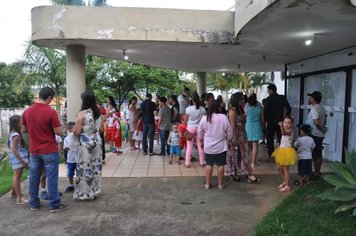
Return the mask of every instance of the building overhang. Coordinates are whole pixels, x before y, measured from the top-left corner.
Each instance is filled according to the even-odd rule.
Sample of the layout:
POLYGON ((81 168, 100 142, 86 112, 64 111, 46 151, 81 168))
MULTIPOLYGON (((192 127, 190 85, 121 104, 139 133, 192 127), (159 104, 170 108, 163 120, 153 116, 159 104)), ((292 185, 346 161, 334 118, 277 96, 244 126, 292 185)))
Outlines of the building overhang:
POLYGON ((126 49, 126 54, 131 62, 192 72, 203 71, 209 72, 216 71, 272 71, 284 69, 284 64, 356 45, 356 9, 348 1, 332 0, 319 1, 315 0, 302 1, 285 0, 273 2, 251 19, 236 33, 235 12, 222 11, 137 8, 107 7, 40 6, 32 9, 32 40, 36 45, 60 49, 64 49, 69 45, 82 45, 87 49, 85 53, 124 61, 122 51, 126 49), (303 43, 308 39, 314 40, 309 47, 303 43))

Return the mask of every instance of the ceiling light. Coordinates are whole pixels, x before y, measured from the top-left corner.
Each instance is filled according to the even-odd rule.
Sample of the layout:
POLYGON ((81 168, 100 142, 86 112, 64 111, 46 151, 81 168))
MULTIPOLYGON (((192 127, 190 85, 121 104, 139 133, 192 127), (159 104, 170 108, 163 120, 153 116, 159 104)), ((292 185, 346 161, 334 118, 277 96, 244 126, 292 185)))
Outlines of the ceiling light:
POLYGON ((122 49, 122 53, 124 58, 124 60, 128 60, 129 59, 127 55, 126 54, 126 49, 122 49))
POLYGON ((308 46, 312 44, 312 40, 309 39, 305 41, 305 45, 308 46))

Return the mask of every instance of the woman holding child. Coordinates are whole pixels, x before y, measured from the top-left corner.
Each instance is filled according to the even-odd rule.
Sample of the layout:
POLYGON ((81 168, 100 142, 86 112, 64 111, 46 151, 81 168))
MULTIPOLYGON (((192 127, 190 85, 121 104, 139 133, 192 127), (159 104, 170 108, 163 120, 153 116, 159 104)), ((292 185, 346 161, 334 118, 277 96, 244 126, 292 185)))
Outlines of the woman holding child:
POLYGON ((102 155, 100 132, 103 130, 103 120, 99 111, 94 93, 86 91, 81 94, 82 104, 81 111, 78 113, 75 124, 74 134, 79 137, 77 172, 77 179, 73 198, 81 200, 95 199, 100 195, 101 191, 102 155))

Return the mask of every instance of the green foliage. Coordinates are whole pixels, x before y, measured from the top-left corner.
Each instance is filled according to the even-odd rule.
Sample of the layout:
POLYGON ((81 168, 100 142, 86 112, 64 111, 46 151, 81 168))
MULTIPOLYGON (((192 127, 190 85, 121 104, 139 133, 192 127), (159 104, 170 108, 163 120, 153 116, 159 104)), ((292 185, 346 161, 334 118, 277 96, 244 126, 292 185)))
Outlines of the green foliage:
POLYGON ((157 93, 160 95, 168 95, 175 91, 177 91, 182 85, 177 71, 153 67, 132 63, 118 61, 104 58, 94 57, 88 57, 86 66, 87 70, 87 83, 89 88, 95 92, 99 102, 104 102, 106 97, 109 95, 119 99, 119 107, 127 99, 129 94, 134 94, 139 97, 146 92, 157 93))
POLYGON ((31 104, 33 100, 33 94, 28 86, 23 89, 17 92, 14 88, 14 82, 15 78, 24 77, 24 75, 21 70, 17 69, 15 65, 7 65, 3 63, 0 63, 0 106, 2 108, 22 108, 31 104))
POLYGON ((66 67, 66 63, 65 56, 63 52, 59 50, 49 48, 39 47, 33 44, 29 44, 26 50, 25 55, 25 59, 16 63, 17 68, 22 70, 24 76, 17 77, 14 82, 14 88, 18 91, 23 91, 24 87, 28 87, 34 85, 41 87, 47 86, 52 88, 55 92, 56 100, 56 107, 59 111, 60 101, 59 97, 62 95, 65 95, 66 67))
POLYGON ((335 175, 327 175, 323 179, 335 187, 330 189, 318 196, 324 200, 337 201, 345 202, 334 211, 337 213, 354 209, 353 212, 353 216, 356 216, 356 152, 354 151, 351 152, 345 151, 346 164, 339 162, 333 162, 330 164, 333 171, 334 171, 335 175))

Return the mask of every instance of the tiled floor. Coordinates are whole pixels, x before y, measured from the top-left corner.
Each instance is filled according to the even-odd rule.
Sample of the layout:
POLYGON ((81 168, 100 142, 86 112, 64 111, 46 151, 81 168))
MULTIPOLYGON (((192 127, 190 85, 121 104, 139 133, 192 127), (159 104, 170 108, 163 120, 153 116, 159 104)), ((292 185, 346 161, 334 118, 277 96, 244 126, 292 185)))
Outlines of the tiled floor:
MULTIPOLYGON (((102 177, 162 177, 193 176, 205 176, 204 168, 200 167, 199 162, 192 162, 191 167, 186 169, 184 166, 183 160, 181 165, 179 165, 174 161, 172 165, 168 164, 169 157, 153 156, 144 156, 141 151, 132 151, 128 148, 125 142, 123 150, 123 154, 118 155, 113 153, 106 153, 106 163, 103 167, 102 177)), ((261 145, 258 158, 261 163, 253 168, 255 174, 259 175, 262 174, 277 174, 278 172, 274 163, 266 162, 266 154, 267 150, 261 145)), ((62 163, 60 166, 60 177, 66 177, 66 166, 62 163)), ((296 173, 296 166, 292 166, 290 172, 292 173, 296 173)), ((155 151, 158 152, 159 146, 155 143, 155 151)), ((197 157, 197 152, 193 152, 193 156, 197 157)), ((214 175, 216 175, 216 167, 214 167, 214 175)), ((322 168, 325 172, 325 167, 322 168)))

